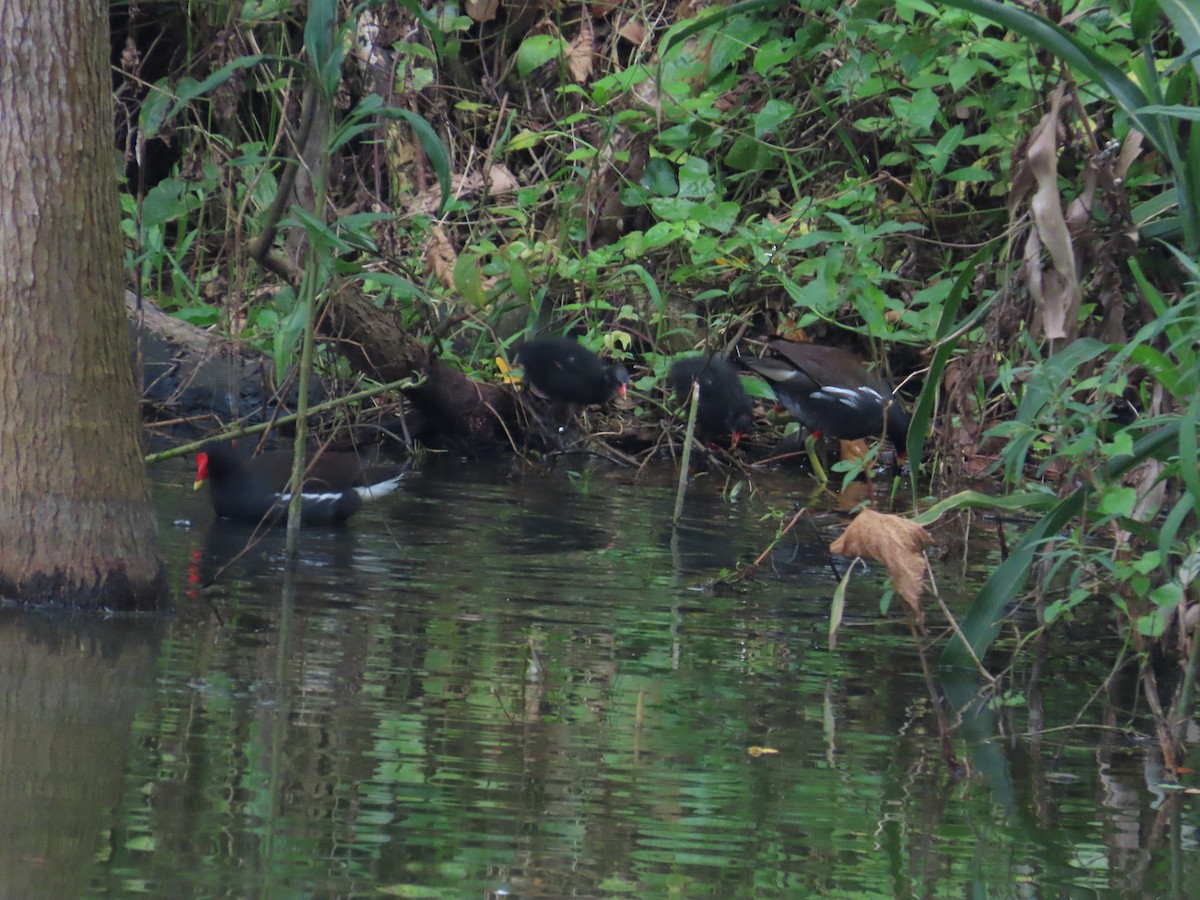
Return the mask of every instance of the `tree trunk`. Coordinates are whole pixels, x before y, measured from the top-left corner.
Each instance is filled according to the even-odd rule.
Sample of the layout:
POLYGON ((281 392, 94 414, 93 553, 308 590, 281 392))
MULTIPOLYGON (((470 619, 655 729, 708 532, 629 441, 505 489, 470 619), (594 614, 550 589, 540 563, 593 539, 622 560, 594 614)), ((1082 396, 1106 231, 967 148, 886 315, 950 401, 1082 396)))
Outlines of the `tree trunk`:
POLYGON ((4 0, 0 5, 0 207, 0 453, 0 596, 21 601, 89 608, 154 608, 162 601, 164 582, 156 544, 156 524, 139 445, 139 426, 124 314, 107 37, 107 0, 4 0))

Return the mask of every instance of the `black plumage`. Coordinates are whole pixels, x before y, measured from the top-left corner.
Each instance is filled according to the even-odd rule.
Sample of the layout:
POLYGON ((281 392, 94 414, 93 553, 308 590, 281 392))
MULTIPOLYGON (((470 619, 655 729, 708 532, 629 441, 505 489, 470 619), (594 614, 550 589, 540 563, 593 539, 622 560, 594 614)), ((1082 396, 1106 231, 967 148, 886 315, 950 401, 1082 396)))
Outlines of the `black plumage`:
POLYGON ((570 337, 548 336, 527 341, 517 348, 516 359, 524 368, 524 378, 538 393, 555 402, 582 405, 602 404, 617 395, 625 397, 629 378, 627 370, 620 364, 606 364, 595 354, 570 337))
MULTIPOLYGON (((285 521, 290 497, 286 490, 291 473, 292 450, 272 451, 253 458, 244 457, 230 444, 208 443, 197 454, 196 490, 207 481, 214 510, 218 517, 242 522, 285 521)), ((302 490, 301 520, 305 524, 339 524, 360 510, 364 500, 372 500, 391 492, 399 483, 401 476, 394 468, 378 471, 365 467, 356 453, 326 450, 309 458, 302 490)))
POLYGON ((753 427, 752 404, 736 371, 721 356, 693 355, 676 360, 669 371, 668 382, 674 391, 678 403, 682 404, 688 402, 694 381, 700 385, 700 399, 696 425, 708 436, 732 436, 735 442, 753 427))
POLYGON ((867 368, 856 356, 841 349, 820 345, 773 339, 768 345, 775 358, 743 359, 744 365, 761 375, 770 383, 781 404, 799 421, 814 433, 844 440, 886 436, 900 453, 904 452, 911 419, 885 381, 867 368))

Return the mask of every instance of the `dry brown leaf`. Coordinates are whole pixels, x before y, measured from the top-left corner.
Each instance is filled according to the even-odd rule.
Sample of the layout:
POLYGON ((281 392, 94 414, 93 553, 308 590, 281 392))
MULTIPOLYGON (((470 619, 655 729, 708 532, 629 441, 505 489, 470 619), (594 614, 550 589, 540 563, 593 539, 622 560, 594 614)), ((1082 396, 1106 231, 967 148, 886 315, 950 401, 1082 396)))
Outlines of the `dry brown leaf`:
POLYGON ((454 271, 457 255, 451 243, 441 227, 434 227, 425 248, 426 260, 430 270, 441 284, 449 290, 453 291, 455 287, 454 278, 454 271))
POLYGON ((580 32, 570 44, 565 55, 567 67, 576 82, 581 84, 587 81, 593 73, 593 63, 594 29, 590 18, 584 17, 581 22, 580 32))
POLYGON ((1062 200, 1058 187, 1057 161, 1059 117, 1066 93, 1062 86, 1052 94, 1050 109, 1035 129, 1027 150, 1027 161, 1038 187, 1029 204, 1034 226, 1030 233, 1025 252, 1026 275, 1031 292, 1041 309, 1045 334, 1050 339, 1066 339, 1074 334, 1081 300, 1081 293, 1072 241, 1063 213, 1062 200), (1050 267, 1044 269, 1041 254, 1043 247, 1048 254, 1050 267))
MULTIPOLYGON (((473 172, 463 175, 453 175, 451 182, 451 194, 455 199, 473 201, 481 195, 484 185, 484 175, 478 172, 473 172)), ((508 169, 502 165, 493 165, 488 171, 488 190, 491 197, 513 192, 518 186, 516 179, 508 169)), ((417 212, 429 215, 435 214, 440 206, 442 194, 440 185, 436 184, 417 195, 412 204, 412 209, 417 212)))
POLYGON ((852 441, 840 440, 840 460, 860 460, 865 459, 870 449, 866 439, 857 439, 852 441))
POLYGON ((494 164, 488 170, 488 183, 490 195, 494 196, 514 192, 518 186, 517 179, 507 167, 501 164, 494 164))
POLYGON ((499 8, 499 0, 465 0, 463 10, 469 18, 478 23, 486 23, 495 19, 499 8))
POLYGON ((1144 140, 1142 133, 1131 129, 1120 149, 1115 168, 1115 176, 1123 180, 1127 177, 1128 171, 1134 160, 1140 155, 1144 140))
POLYGON ((616 32, 618 36, 636 46, 640 47, 646 39, 646 30, 644 22, 639 19, 630 18, 624 21, 619 27, 616 32))
POLYGON ((829 546, 832 553, 848 557, 865 557, 884 563, 887 567, 894 589, 905 600, 918 622, 923 621, 923 612, 919 601, 923 589, 926 564, 923 550, 932 544, 932 538, 924 528, 902 517, 865 509, 853 520, 840 537, 829 546))

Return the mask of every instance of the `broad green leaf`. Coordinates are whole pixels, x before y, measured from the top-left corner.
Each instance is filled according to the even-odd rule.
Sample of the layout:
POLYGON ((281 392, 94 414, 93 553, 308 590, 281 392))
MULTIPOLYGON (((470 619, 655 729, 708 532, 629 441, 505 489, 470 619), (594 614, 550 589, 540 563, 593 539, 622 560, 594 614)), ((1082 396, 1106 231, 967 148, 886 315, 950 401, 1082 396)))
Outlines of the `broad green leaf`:
POLYGON ((1149 599, 1161 610, 1169 610, 1174 608, 1186 597, 1182 585, 1174 580, 1149 591, 1149 599))
MULTIPOLYGON (((1157 0, 1157 4, 1170 20, 1185 50, 1185 55, 1191 56, 1191 63, 1196 72, 1200 75, 1200 8, 1194 0, 1157 0)), ((1149 4, 1155 0, 1140 0, 1144 3, 1149 4)))
POLYGON ((309 0, 307 17, 305 25, 304 44, 312 65, 319 69, 324 66, 332 53, 333 39, 333 31, 336 21, 337 6, 335 0, 309 0))
POLYGON ((535 34, 524 39, 517 50, 517 64, 518 72, 521 78, 527 78, 531 73, 552 60, 561 59, 569 46, 563 37, 549 34, 535 34))
POLYGON ((438 178, 441 189, 441 197, 438 210, 439 215, 444 210, 449 199, 452 186, 449 154, 435 131, 426 119, 408 110, 395 107, 382 107, 379 112, 381 117, 400 119, 404 121, 410 126, 421 145, 429 162, 438 178))
POLYGON ((489 302, 483 287, 478 257, 473 253, 464 252, 460 254, 455 261, 453 272, 453 280, 456 291, 462 300, 477 309, 483 308, 489 302))
POLYGON ((1137 500, 1137 491, 1131 487, 1109 487, 1100 497, 1098 509, 1104 515, 1132 516, 1137 500))

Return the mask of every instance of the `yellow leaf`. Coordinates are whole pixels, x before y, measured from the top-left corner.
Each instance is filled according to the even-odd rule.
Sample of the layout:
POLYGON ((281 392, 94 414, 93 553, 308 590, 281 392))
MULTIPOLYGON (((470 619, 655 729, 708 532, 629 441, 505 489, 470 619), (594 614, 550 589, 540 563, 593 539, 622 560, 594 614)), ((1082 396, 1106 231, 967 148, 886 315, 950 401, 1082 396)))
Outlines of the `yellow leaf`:
POLYGON ((503 384, 520 384, 521 380, 520 376, 512 374, 513 371, 506 361, 503 357, 497 356, 495 359, 495 364, 500 375, 500 379, 503 384))

